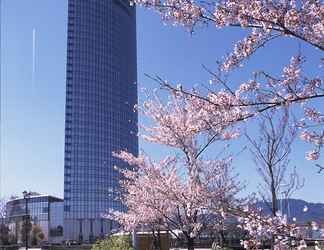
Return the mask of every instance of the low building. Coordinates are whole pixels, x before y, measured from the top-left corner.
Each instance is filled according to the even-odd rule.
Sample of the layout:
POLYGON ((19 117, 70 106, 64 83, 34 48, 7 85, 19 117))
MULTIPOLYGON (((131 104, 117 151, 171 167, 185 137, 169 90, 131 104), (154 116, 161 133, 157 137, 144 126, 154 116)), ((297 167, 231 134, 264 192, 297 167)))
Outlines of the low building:
POLYGON ((44 235, 44 240, 53 243, 59 243, 63 241, 63 199, 48 195, 31 195, 27 199, 21 198, 17 198, 9 201, 6 205, 6 218, 11 232, 13 232, 18 242, 20 242, 23 240, 21 230, 23 224, 26 219, 26 206, 27 208, 27 215, 32 225, 38 225, 41 229, 44 235))

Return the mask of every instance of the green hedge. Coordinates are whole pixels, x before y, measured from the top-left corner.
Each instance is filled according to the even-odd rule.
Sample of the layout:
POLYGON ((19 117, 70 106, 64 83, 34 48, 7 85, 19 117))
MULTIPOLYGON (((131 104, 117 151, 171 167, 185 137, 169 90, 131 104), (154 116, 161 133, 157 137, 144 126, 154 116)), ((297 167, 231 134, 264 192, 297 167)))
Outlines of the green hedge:
POLYGON ((92 250, 134 250, 134 248, 132 246, 131 238, 128 236, 110 236, 109 238, 102 240, 97 241, 94 245, 93 244, 92 250))

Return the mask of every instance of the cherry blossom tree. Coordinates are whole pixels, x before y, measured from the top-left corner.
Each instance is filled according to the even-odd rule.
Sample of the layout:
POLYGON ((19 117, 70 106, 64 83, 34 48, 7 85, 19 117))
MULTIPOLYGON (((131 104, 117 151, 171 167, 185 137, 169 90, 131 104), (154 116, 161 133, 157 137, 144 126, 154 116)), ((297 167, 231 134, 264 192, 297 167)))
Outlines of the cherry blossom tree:
POLYGON ((202 119, 205 110, 199 110, 197 105, 193 111, 184 96, 176 94, 172 96, 167 104, 162 102, 157 96, 145 102, 141 111, 154 121, 151 127, 143 127, 143 136, 147 141, 161 144, 176 149, 174 156, 168 156, 160 162, 153 161, 149 156, 142 154, 135 156, 124 151, 117 153, 117 157, 127 162, 131 168, 120 170, 124 177, 120 184, 124 190, 122 200, 128 209, 126 213, 116 212, 112 216, 128 231, 141 226, 150 226, 155 223, 180 238, 175 232, 180 230, 189 249, 194 249, 194 241, 204 230, 217 227, 223 220, 228 207, 241 201, 234 197, 241 187, 232 174, 230 156, 222 159, 204 159, 201 154, 201 141, 207 136, 213 136, 218 142, 225 141, 237 136, 234 128, 226 124, 226 116, 223 120, 223 124, 219 125, 219 121, 202 119), (181 155, 177 155, 180 150, 181 155))
MULTIPOLYGON (((238 125, 271 110, 300 108, 303 114, 295 126, 302 131, 300 137, 314 146, 313 150, 307 153, 307 160, 318 160, 324 143, 323 116, 320 111, 321 107, 317 104, 322 101, 324 96, 323 79, 319 76, 307 76, 303 69, 303 65, 306 59, 300 52, 293 56, 279 76, 269 74, 265 68, 253 74, 250 80, 239 84, 228 82, 227 77, 233 70, 243 67, 246 60, 252 58, 255 52, 266 47, 273 40, 288 37, 304 42, 321 54, 324 50, 324 7, 320 0, 206 0, 132 0, 129 2, 158 11, 164 22, 182 25, 192 33, 197 26, 212 25, 217 28, 233 27, 245 29, 249 34, 235 45, 234 49, 218 63, 217 71, 208 71, 211 75, 211 86, 206 93, 198 87, 190 90, 183 85, 176 85, 158 77, 153 78, 173 97, 168 105, 162 103, 156 98, 145 103, 143 112, 154 121, 155 126, 143 128, 145 132, 144 140, 174 148, 181 152, 181 156, 168 157, 157 163, 144 154, 136 157, 122 151, 117 155, 128 162, 136 171, 122 169, 125 179, 122 185, 125 189, 124 200, 129 209, 127 213, 121 215, 120 223, 124 225, 146 224, 145 218, 151 218, 150 222, 158 221, 170 229, 180 229, 186 238, 188 249, 192 249, 194 240, 206 225, 204 221, 205 215, 223 218, 225 214, 239 216, 242 228, 250 233, 250 239, 243 243, 246 248, 258 248, 262 238, 274 238, 274 248, 282 249, 292 245, 301 248, 305 247, 304 241, 290 242, 298 238, 298 229, 294 224, 289 225, 284 215, 264 216, 259 211, 250 208, 243 210, 233 202, 237 187, 232 177, 228 159, 207 160, 202 157, 204 151, 213 143, 235 138, 239 135, 238 125), (232 192, 227 191, 227 187, 232 187, 232 192), (230 197, 223 197, 231 193, 230 197)), ((313 62, 316 67, 322 63, 313 62)), ((319 163, 320 171, 324 168, 319 163)), ((211 217, 206 222, 212 222, 211 217)), ((217 226, 217 221, 212 223, 217 226)))
MULTIPOLYGON (((299 53, 291 58, 291 62, 283 68, 281 76, 273 76, 265 70, 259 70, 253 76, 251 80, 238 85, 227 82, 223 74, 228 74, 237 67, 242 67, 245 60, 251 58, 256 51, 264 48, 271 40, 289 37, 307 43, 320 53, 324 52, 324 7, 320 0, 248 0, 209 0, 205 1, 195 0, 132 0, 131 3, 155 10, 160 13, 164 22, 178 24, 183 26, 193 32, 197 26, 203 26, 208 24, 217 28, 233 27, 245 29, 250 32, 247 37, 237 43, 232 51, 219 63, 217 72, 212 72, 212 82, 216 85, 216 90, 210 90, 207 94, 201 93, 197 90, 187 90, 183 87, 179 88, 159 78, 155 78, 163 87, 169 90, 186 94, 191 101, 193 106, 200 102, 200 105, 206 105, 206 110, 217 110, 221 109, 228 111, 234 108, 241 113, 232 118, 232 122, 244 121, 270 109, 276 109, 280 107, 300 106, 304 114, 300 119, 298 126, 302 131, 300 136, 302 140, 314 145, 314 149, 306 154, 307 160, 318 160, 324 143, 324 134, 323 123, 324 119, 316 100, 323 101, 324 94, 323 77, 307 77, 303 71, 303 65, 305 58, 299 53), (223 86, 220 90, 218 86, 223 86)), ((322 165, 318 164, 319 171, 323 170, 322 165)))

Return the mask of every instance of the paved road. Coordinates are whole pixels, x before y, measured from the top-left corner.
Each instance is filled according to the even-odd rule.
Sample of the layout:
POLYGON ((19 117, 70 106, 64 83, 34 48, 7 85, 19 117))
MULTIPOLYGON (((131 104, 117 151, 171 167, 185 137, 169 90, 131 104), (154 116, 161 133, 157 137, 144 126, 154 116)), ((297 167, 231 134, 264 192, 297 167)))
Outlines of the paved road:
MULTIPOLYGON (((41 250, 41 248, 28 248, 28 250, 41 250)), ((19 250, 25 250, 26 248, 24 246, 23 248, 19 248, 19 250)))

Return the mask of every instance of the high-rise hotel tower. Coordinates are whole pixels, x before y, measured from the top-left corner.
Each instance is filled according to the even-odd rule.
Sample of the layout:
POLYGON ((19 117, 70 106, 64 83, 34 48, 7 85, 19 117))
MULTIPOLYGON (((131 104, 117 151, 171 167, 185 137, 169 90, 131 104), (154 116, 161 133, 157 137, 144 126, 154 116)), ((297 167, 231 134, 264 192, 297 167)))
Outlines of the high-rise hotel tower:
POLYGON ((64 239, 87 241, 91 241, 96 238, 107 234, 112 226, 110 222, 101 216, 109 210, 123 210, 122 204, 115 200, 119 190, 119 173, 113 169, 115 165, 123 166, 123 163, 112 157, 112 152, 126 149, 134 154, 138 153, 137 126, 137 114, 134 110, 134 106, 137 102, 137 89, 136 82, 137 78, 136 57, 136 16, 135 7, 131 6, 128 0, 68 0, 68 33, 67 56, 65 143, 64 184, 64 239))

